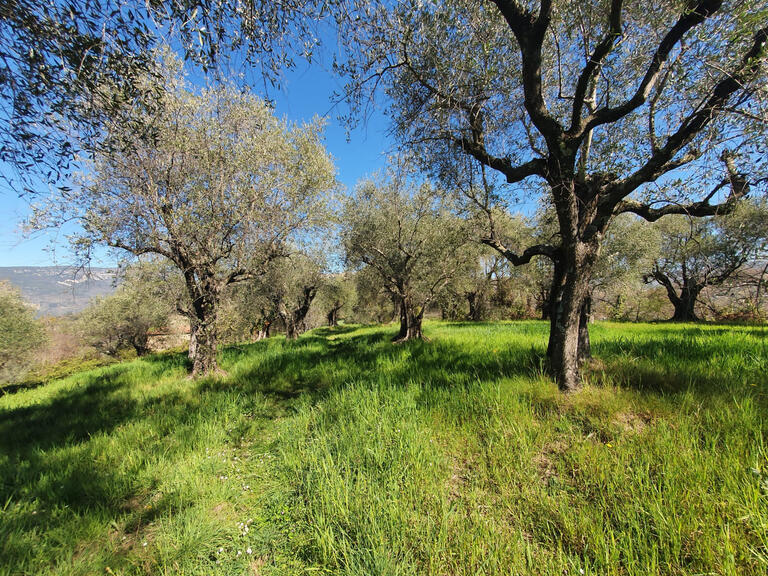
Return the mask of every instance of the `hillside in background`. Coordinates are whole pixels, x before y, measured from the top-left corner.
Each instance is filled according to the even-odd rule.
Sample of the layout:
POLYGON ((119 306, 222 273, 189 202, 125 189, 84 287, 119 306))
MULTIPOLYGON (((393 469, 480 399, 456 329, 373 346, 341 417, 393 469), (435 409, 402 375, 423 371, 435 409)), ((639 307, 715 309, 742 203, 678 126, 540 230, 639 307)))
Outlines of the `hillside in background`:
POLYGON ((64 266, 52 266, 50 267, 0 267, 0 281, 8 281, 20 290, 25 301, 36 308, 39 316, 61 316, 82 311, 93 298, 111 293, 115 289, 114 285, 116 270, 108 268, 92 268, 86 271, 64 266))

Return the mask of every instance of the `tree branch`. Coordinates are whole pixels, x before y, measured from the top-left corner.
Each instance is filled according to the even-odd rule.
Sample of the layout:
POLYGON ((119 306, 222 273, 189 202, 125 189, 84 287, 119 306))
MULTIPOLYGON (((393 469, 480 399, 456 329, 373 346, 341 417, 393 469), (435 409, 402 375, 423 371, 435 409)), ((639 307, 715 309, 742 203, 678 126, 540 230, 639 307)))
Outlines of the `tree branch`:
POLYGON ((608 20, 608 29, 602 40, 598 43, 579 77, 574 95, 570 133, 579 132, 581 128, 582 111, 590 84, 601 67, 603 62, 613 49, 616 40, 620 37, 622 32, 621 21, 621 15, 623 0, 612 0, 608 20))
POLYGON ((559 258, 559 248, 549 245, 540 244, 532 246, 524 250, 522 254, 518 254, 507 248, 496 237, 486 237, 481 240, 482 243, 496 250, 506 258, 513 266, 520 266, 529 263, 532 258, 536 256, 545 256, 554 261, 559 258))
POLYGON ((140 256, 148 254, 157 254, 165 257, 174 262, 176 261, 170 251, 164 249, 157 245, 141 247, 142 248, 131 246, 119 240, 107 240, 106 243, 110 247, 124 250, 136 256, 140 256))
POLYGON ((535 175, 545 177, 546 171, 546 161, 541 158, 536 158, 517 166, 513 166, 508 158, 499 158, 488 153, 484 145, 478 141, 474 141, 468 138, 458 138, 453 141, 460 147, 462 151, 468 154, 477 160, 482 164, 499 172, 505 176, 508 183, 516 183, 521 181, 528 177, 535 175))
POLYGON ((730 97, 745 86, 746 82, 758 72, 761 62, 765 57, 768 38, 768 25, 755 33, 751 47, 744 56, 739 66, 731 74, 725 74, 715 86, 706 102, 688 115, 678 128, 676 132, 669 136, 665 145, 657 150, 646 163, 625 179, 615 184, 607 197, 607 201, 616 204, 633 191, 643 184, 654 180, 659 176, 685 163, 688 158, 697 155, 693 152, 674 162, 673 157, 716 117, 725 107, 730 97))
POLYGON ((722 180, 700 201, 687 204, 671 203, 659 208, 653 208, 651 204, 646 204, 630 199, 625 199, 618 203, 614 210, 614 214, 629 212, 633 213, 650 222, 654 222, 667 215, 678 214, 699 217, 727 214, 735 208, 739 200, 747 196, 750 191, 749 183, 744 175, 737 171, 732 153, 724 152, 721 158, 725 164, 728 173, 727 177, 722 180), (709 204, 714 195, 728 184, 732 188, 725 201, 717 204, 709 204))
POLYGON ((558 121, 548 112, 542 91, 542 48, 545 34, 551 20, 552 10, 552 0, 542 0, 538 16, 521 6, 517 0, 492 0, 497 7, 515 36, 520 49, 522 61, 522 79, 524 95, 524 105, 533 123, 548 143, 550 150, 559 150, 559 143, 564 131, 558 121))
POLYGON ((655 264, 652 273, 643 278, 646 283, 654 281, 664 287, 670 300, 674 306, 678 306, 680 302, 680 298, 677 293, 674 286, 668 276, 659 269, 655 264))
POLYGON ((661 69, 668 59, 672 50, 690 30, 699 25, 720 9, 723 0, 701 0, 697 5, 683 14, 665 36, 660 43, 650 62, 643 79, 632 97, 620 105, 612 108, 604 107, 591 114, 581 126, 581 130, 577 130, 572 136, 578 138, 597 126, 617 121, 643 105, 646 101, 658 78, 661 69))

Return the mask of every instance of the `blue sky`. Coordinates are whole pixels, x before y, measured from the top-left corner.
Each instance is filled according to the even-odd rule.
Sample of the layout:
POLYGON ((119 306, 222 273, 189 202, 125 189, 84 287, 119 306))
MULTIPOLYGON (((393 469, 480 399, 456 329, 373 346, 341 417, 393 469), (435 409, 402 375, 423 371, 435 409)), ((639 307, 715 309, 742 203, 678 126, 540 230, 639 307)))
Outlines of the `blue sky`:
MULTIPOLYGON (((385 156, 393 144, 386 138, 387 122, 381 113, 374 113, 364 125, 351 132, 348 142, 346 129, 337 119, 340 110, 332 109, 330 98, 334 91, 340 91, 341 82, 319 64, 309 65, 299 62, 297 68, 286 75, 281 90, 272 90, 269 95, 274 100, 277 114, 297 122, 309 120, 316 115, 326 118, 325 144, 336 163, 338 177, 342 184, 349 188, 353 187, 358 180, 383 166, 385 162, 385 156)), ((64 238, 66 230, 24 238, 19 229, 19 224, 29 212, 28 202, 3 186, 0 191, 0 266, 30 266, 63 265, 71 262, 64 238), (53 246, 57 247, 54 252, 49 249, 53 246)), ((114 265, 108 258, 93 265, 114 265)), ((0 171, 5 168, 0 163, 0 171)))

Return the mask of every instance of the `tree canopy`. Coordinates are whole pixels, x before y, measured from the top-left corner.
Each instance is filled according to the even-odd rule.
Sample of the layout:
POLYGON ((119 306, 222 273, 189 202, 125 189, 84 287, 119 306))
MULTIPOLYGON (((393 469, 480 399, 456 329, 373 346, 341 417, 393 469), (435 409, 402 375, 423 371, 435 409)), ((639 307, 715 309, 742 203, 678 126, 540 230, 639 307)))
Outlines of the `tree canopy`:
POLYGON ((696 306, 699 296, 704 289, 710 286, 719 286, 733 278, 747 265, 756 263, 768 255, 768 211, 765 201, 749 201, 741 204, 731 213, 704 219, 692 220, 683 216, 678 216, 660 221, 657 225, 662 240, 659 252, 646 276, 646 281, 659 283, 666 291, 675 311, 672 319, 680 321, 697 320, 696 306))
POLYGON ((518 266, 537 256, 552 258, 561 277, 550 343, 551 370, 563 389, 579 387, 579 333, 589 286, 604 235, 615 215, 630 211, 650 221, 672 213, 705 216, 728 211, 760 183, 765 172, 766 99, 766 40, 768 36, 768 9, 764 3, 714 0, 659 2, 652 6, 619 0, 522 2, 507 0, 479 3, 463 0, 415 1, 381 7, 379 15, 361 24, 351 40, 352 55, 338 67, 349 78, 348 93, 358 110, 365 107, 376 90, 382 87, 392 102, 389 108, 398 139, 420 155, 427 169, 453 183, 461 173, 482 175, 483 180, 508 184, 478 207, 484 210, 529 191, 547 194, 557 216, 556 242, 531 245, 520 251, 509 250, 490 228, 484 240, 518 266), (694 178, 698 186, 679 185, 694 178))
POLYGON ((348 262, 353 267, 365 266, 375 271, 384 287, 398 302, 402 329, 397 338, 403 340, 422 337, 421 324, 427 307, 463 267, 464 257, 461 248, 467 241, 467 234, 460 220, 450 212, 444 200, 427 183, 417 188, 402 175, 395 175, 381 182, 368 181, 361 183, 347 202, 344 212, 342 235, 348 262))
POLYGON ((184 309, 192 324, 194 373, 215 371, 216 311, 220 297, 226 286, 262 275, 271 261, 289 255, 291 242, 311 230, 323 217, 324 195, 335 186, 335 168, 320 142, 320 126, 317 122, 297 127, 276 118, 267 104, 254 96, 222 85, 193 93, 179 75, 169 75, 162 107, 151 111, 151 116, 143 121, 151 124, 157 135, 148 143, 128 127, 115 136, 126 146, 98 155, 82 186, 40 208, 36 224, 43 225, 74 217, 80 220, 84 231, 73 238, 75 247, 86 256, 95 245, 105 245, 135 256, 154 254, 171 261, 184 277, 187 299, 184 309))
POLYGON ((5 282, 0 282, 0 383, 13 382, 22 377, 32 363, 35 353, 39 351, 46 339, 45 332, 42 325, 35 317, 34 311, 24 303, 19 292, 5 282))

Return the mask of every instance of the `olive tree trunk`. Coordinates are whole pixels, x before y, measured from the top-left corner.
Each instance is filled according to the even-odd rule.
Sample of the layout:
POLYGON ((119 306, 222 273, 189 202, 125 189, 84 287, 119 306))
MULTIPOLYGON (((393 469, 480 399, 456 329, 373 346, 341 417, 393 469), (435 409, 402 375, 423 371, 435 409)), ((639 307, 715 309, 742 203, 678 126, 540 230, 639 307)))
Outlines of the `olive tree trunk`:
POLYGON ((212 275, 207 275, 199 271, 188 268, 185 272, 185 284, 191 303, 191 307, 188 313, 190 321, 190 337, 188 354, 192 364, 192 376, 194 377, 216 373, 219 369, 216 358, 218 339, 216 323, 220 290, 212 275))
POLYGON ((289 312, 282 301, 279 306, 279 313, 286 327, 286 338, 289 340, 296 340, 306 329, 306 318, 312 302, 316 295, 318 289, 314 286, 308 286, 303 288, 302 296, 298 306, 289 312))
POLYGON ((590 275, 599 250, 598 239, 588 243, 578 240, 563 248, 562 259, 556 261, 551 293, 555 296, 551 309, 550 334, 547 354, 551 373, 561 390, 574 391, 581 386, 581 366, 591 355, 588 325, 591 308, 591 297, 589 289, 590 275))
POLYGON ((343 303, 335 302, 333 306, 329 311, 327 315, 328 327, 334 327, 338 325, 338 314, 342 307, 343 307, 343 303))
POLYGON ((696 286, 684 285, 679 296, 672 302, 674 307, 674 312, 672 320, 676 322, 691 322, 700 321, 695 312, 695 307, 702 288, 696 286))
POLYGON ((416 306, 411 299, 406 297, 401 299, 400 306, 400 329, 398 334, 394 339, 395 342, 402 342, 415 339, 423 339, 422 324, 424 311, 425 307, 416 306))

